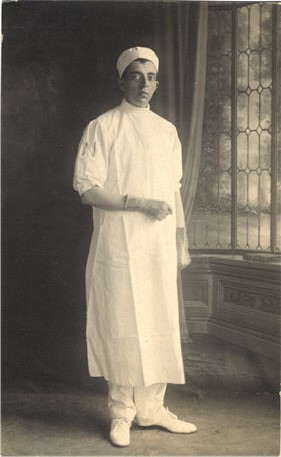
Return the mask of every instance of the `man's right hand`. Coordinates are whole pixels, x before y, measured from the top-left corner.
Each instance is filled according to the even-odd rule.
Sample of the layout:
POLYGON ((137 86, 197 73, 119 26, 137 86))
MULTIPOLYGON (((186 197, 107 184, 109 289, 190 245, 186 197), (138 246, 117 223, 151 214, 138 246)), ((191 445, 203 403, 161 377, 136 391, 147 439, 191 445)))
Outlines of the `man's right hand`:
POLYGON ((165 201, 155 200, 143 199, 145 200, 144 205, 142 211, 149 216, 160 221, 164 219, 170 214, 172 214, 172 210, 171 206, 166 203, 165 201))
POLYGON ((138 211, 142 212, 148 216, 152 218, 160 221, 164 219, 170 214, 172 214, 172 209, 170 205, 164 201, 144 198, 140 198, 132 197, 128 196, 126 202, 125 209, 129 211, 138 211))

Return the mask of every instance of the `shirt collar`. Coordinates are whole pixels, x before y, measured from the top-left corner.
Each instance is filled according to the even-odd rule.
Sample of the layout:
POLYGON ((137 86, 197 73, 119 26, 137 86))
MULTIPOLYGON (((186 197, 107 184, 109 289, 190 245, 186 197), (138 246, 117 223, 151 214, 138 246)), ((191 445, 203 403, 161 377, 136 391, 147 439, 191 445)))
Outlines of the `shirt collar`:
POLYGON ((150 105, 149 103, 147 107, 139 107, 134 105, 130 103, 124 98, 121 103, 121 106, 124 110, 129 111, 149 111, 150 109, 150 105))

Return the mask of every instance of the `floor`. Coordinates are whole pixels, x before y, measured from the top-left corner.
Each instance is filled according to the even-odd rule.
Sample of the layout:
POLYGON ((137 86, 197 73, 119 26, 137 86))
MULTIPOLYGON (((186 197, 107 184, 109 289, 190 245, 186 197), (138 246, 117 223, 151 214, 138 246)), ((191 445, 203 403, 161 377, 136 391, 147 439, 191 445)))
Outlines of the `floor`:
POLYGON ((192 342, 184 346, 184 356, 187 369, 187 384, 182 386, 169 386, 166 397, 166 405, 182 419, 190 420, 198 425, 198 432, 191 435, 176 435, 155 427, 145 429, 132 425, 131 444, 128 448, 115 448, 108 442, 108 431, 109 423, 106 407, 106 385, 102 380, 90 382, 88 387, 79 390, 64 386, 54 387, 48 390, 41 387, 7 391, 2 398, 3 409, 2 420, 2 455, 47 456, 132 456, 136 455, 149 456, 159 455, 166 456, 278 456, 280 451, 279 388, 279 369, 276 362, 256 356, 235 346, 210 337, 195 337, 192 342))

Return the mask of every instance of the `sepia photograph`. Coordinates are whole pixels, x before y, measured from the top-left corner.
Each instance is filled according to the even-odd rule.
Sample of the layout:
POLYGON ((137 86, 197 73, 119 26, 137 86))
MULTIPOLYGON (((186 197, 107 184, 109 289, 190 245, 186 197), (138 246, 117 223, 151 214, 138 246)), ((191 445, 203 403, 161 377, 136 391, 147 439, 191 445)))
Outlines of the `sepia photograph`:
POLYGON ((281 178, 281 2, 267 1, 125 0, 3 0, 2 9, 2 309, 1 456, 273 456, 280 454, 281 178))

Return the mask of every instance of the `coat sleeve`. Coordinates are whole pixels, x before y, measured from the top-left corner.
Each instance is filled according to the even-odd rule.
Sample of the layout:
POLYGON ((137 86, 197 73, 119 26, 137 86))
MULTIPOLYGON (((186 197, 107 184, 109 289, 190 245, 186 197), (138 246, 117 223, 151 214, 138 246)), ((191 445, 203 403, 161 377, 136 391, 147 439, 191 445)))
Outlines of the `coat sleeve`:
POLYGON ((84 131, 78 148, 74 171, 73 184, 74 189, 81 195, 94 186, 103 187, 104 184, 107 178, 108 170, 109 144, 109 138, 98 120, 93 120, 88 125, 84 131))

